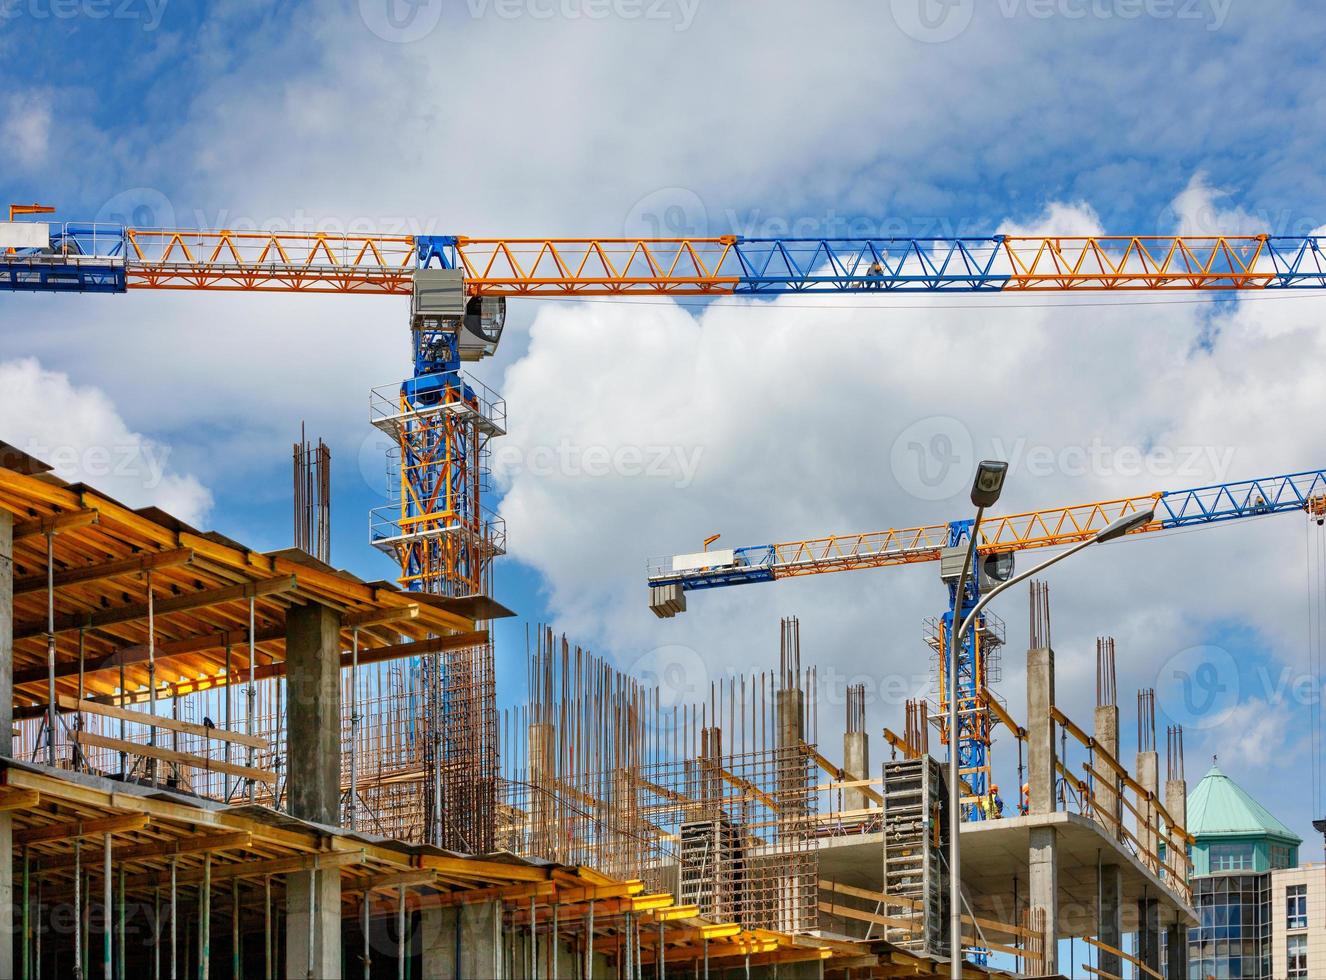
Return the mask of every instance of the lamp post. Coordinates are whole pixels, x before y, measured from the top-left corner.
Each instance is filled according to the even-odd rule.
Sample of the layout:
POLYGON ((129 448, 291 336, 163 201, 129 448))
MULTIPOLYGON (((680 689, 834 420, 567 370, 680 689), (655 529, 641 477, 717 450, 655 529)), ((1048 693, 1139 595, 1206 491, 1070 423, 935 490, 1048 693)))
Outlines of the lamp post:
MULTIPOLYGON (((953 633, 949 656, 950 698, 949 726, 950 738, 949 817, 950 829, 950 928, 951 980, 961 980, 962 970, 960 851, 959 842, 961 825, 957 729, 956 666, 957 650, 962 638, 985 607, 1002 592, 1096 543, 1104 543, 1146 526, 1154 520, 1154 509, 1122 516, 1097 533, 1031 568, 999 584, 981 598, 953 633)), ((960 589, 964 587, 969 565, 976 548, 976 539, 983 506, 974 485, 972 498, 978 510, 963 574, 959 583, 960 589)), ((977 486, 981 485, 981 475, 978 469, 977 486)), ((994 500, 999 496, 997 487, 994 491, 994 500)))
POLYGON ((948 715, 949 750, 950 918, 950 951, 953 980, 961 980, 962 967, 961 922, 961 887, 959 873, 958 845, 961 819, 958 807, 960 771, 959 757, 957 675, 958 651, 962 630, 955 630, 956 614, 960 614, 967 581, 975 557, 980 525, 984 511, 998 500, 1008 468, 1007 462, 986 460, 979 463, 970 496, 971 501, 977 509, 957 586, 954 622, 950 624, 949 652, 947 665, 949 710, 948 715))

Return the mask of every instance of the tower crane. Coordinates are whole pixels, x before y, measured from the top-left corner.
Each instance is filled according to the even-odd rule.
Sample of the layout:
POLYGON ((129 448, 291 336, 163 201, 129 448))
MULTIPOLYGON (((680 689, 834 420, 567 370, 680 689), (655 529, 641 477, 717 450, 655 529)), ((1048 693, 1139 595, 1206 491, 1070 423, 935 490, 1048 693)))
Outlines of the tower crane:
MULTIPOLYGON (((120 294, 141 289, 409 295, 414 374, 371 395, 371 420, 396 443, 396 470, 388 504, 370 517, 370 540, 399 563, 403 587, 469 602, 476 619, 489 619, 492 560, 505 550, 505 527, 484 505, 488 441, 505 431, 506 408, 502 398, 461 370, 461 365, 493 354, 500 340, 509 297, 557 298, 675 296, 760 298, 807 292, 861 297, 896 293, 980 293, 1164 291, 1232 292, 1326 288, 1325 237, 1250 235, 1015 236, 837 238, 712 236, 661 238, 516 238, 267 230, 147 228, 114 223, 44 221, 44 205, 20 205, 0 227, 0 290, 120 294)), ((684 590, 822 570, 936 558, 972 532, 958 523, 916 529, 911 540, 842 542, 766 547, 762 558, 744 550, 727 563, 668 569, 658 588, 684 590)), ((1008 548, 986 549, 985 574, 993 574, 1008 548)), ((993 642, 989 620, 974 643, 993 642)), ((969 688, 979 658, 965 661, 969 688)))
MULTIPOLYGON (((651 609, 662 619, 686 611, 686 592, 773 581, 791 577, 937 561, 941 580, 949 590, 949 609, 928 624, 927 640, 938 655, 940 741, 951 744, 946 721, 951 696, 958 700, 958 766, 976 799, 984 797, 990 785, 989 747, 995 718, 984 696, 991 664, 1004 640, 1002 622, 983 611, 972 628, 963 635, 956 659, 956 680, 947 678, 948 644, 955 623, 961 623, 989 589, 1012 576, 1015 554, 1021 551, 1070 545, 1090 539, 1119 518, 1154 511, 1154 519, 1130 532, 1130 536, 1302 510, 1320 525, 1326 521, 1326 468, 1283 475, 1027 512, 982 520, 979 527, 970 519, 903 528, 725 549, 709 549, 716 537, 708 538, 704 551, 651 560, 647 572, 651 609), (975 536, 977 564, 960 595, 959 582, 967 550, 975 536)), ((981 819, 980 807, 973 807, 971 817, 981 819)))
POLYGON ((1326 287, 1325 237, 1251 235, 1013 236, 847 238, 707 236, 666 238, 518 238, 323 232, 146 228, 113 223, 34 221, 52 208, 17 204, 0 227, 0 289, 33 292, 121 293, 133 289, 410 295, 413 375, 402 384, 373 393, 371 418, 398 446, 398 471, 388 506, 370 519, 371 539, 401 564, 401 582, 408 588, 456 597, 486 595, 494 556, 505 549, 505 528, 483 505, 485 445, 505 428, 505 402, 461 371, 461 363, 491 355, 501 338, 507 297, 768 296, 790 293, 865 294, 899 292, 991 293, 1156 290, 1244 291, 1326 287))

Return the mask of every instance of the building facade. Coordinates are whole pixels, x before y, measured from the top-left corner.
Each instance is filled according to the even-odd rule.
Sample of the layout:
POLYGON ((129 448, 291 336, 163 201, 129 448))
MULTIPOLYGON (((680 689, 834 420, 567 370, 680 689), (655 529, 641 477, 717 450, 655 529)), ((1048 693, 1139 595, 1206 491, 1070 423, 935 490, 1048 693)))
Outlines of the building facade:
POLYGON ((1189 931, 1189 978, 1227 980, 1270 980, 1274 978, 1321 976, 1326 968, 1326 950, 1313 957, 1312 943, 1326 940, 1322 901, 1326 896, 1325 870, 1298 867, 1298 849, 1302 840, 1214 765, 1188 796, 1188 829, 1197 840, 1193 847, 1193 903, 1200 924, 1189 931), (1309 886, 1309 879, 1316 881, 1315 893, 1309 886))

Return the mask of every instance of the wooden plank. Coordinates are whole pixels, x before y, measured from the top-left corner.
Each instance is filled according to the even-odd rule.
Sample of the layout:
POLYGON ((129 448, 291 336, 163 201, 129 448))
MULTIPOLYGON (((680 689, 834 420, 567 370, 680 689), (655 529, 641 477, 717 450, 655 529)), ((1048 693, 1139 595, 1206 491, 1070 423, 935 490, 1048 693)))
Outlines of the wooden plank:
POLYGON ((1083 936, 1083 941, 1092 946, 1104 951, 1118 956, 1131 964, 1139 970, 1158 980, 1163 980, 1162 975, 1145 964, 1141 959, 1102 941, 1091 937, 1083 936))
POLYGON ((17 523, 13 526, 12 537, 15 542, 26 538, 49 533, 56 534, 65 531, 89 526, 99 522, 100 514, 96 509, 79 509, 43 518, 17 523))
POLYGON ((263 738, 180 720, 154 715, 150 713, 121 708, 116 706, 59 695, 57 700, 61 708, 71 711, 80 711, 139 724, 200 736, 205 738, 234 743, 259 749, 269 748, 267 741, 263 738))
MULTIPOLYGON (((803 741, 802 748, 816 763, 827 774, 837 781, 843 781, 846 777, 845 770, 840 767, 835 767, 832 762, 823 755, 813 746, 803 741)), ((878 792, 866 786, 860 786, 860 790, 863 795, 882 806, 883 798, 878 792)))
MULTIPOLYGON (((353 850, 299 855, 292 857, 220 864, 214 862, 211 869, 212 881, 239 878, 287 874, 309 870, 315 866, 319 869, 332 869, 364 863, 367 854, 362 850, 353 850)), ((126 881, 127 888, 138 888, 160 884, 168 884, 170 877, 168 870, 134 876, 126 881)), ((203 875, 200 868, 177 872, 177 885, 202 882, 203 875)))
POLYGON ((865 922, 904 930, 910 934, 918 932, 922 927, 921 923, 915 920, 866 912, 847 906, 822 901, 817 903, 819 910, 829 914, 865 922))
POLYGON ((1020 726, 1016 722, 1003 706, 987 688, 982 687, 980 691, 981 698, 996 716, 1017 738, 1022 739, 1026 737, 1026 729, 1020 726))
MULTIPOLYGON (((231 586, 159 598, 154 601, 154 614, 159 617, 253 597, 268 596, 294 591, 298 585, 297 577, 291 575, 256 580, 231 586)), ((148 616, 147 602, 143 601, 88 613, 63 614, 56 617, 54 625, 56 634, 83 629, 95 629, 143 620, 148 616)), ((15 625, 13 637, 15 641, 46 635, 47 623, 43 621, 15 625)))
POLYGON ((343 629, 363 628, 371 626, 418 619, 420 614, 420 607, 416 602, 398 607, 375 609, 358 613, 343 615, 341 624, 343 629))
MULTIPOLYGON (((112 860, 115 865, 141 860, 162 859, 177 855, 249 848, 252 842, 252 834, 246 831, 219 834, 189 836, 124 847, 113 851, 112 860)), ((65 870, 74 866, 74 859, 63 859, 58 861, 42 861, 42 871, 65 870)))
MULTIPOLYGON (((882 893, 821 879, 818 883, 819 890, 830 891, 877 903, 886 907, 893 906, 915 909, 923 905, 922 901, 904 897, 892 896, 882 893)), ((974 917, 964 914, 963 923, 977 925, 985 929, 1023 938, 1039 938, 1039 933, 1025 928, 982 917, 974 917)))
POLYGON ((0 812, 33 808, 40 802, 40 792, 34 789, 24 789, 13 787, 2 787, 0 791, 0 812))
POLYGON ((405 871, 354 880, 352 888, 368 892, 382 888, 413 887, 431 885, 438 885, 437 875, 430 871, 405 871))
MULTIPOLYGON (((171 658, 223 647, 228 643, 233 644, 243 664, 228 676, 208 677, 205 682, 209 688, 248 683, 247 652, 247 631, 235 630, 170 641, 157 645, 156 660, 158 664, 171 658)), ((397 659, 482 645, 490 640, 487 631, 475 631, 364 649, 360 651, 359 662, 361 666, 397 659)), ((105 658, 86 665, 85 675, 90 677, 99 672, 118 671, 122 662, 126 667, 146 663, 147 647, 140 644, 122 648, 105 658)), ((14 687, 47 683, 46 667, 35 667, 15 672, 14 687)), ((282 661, 257 665, 254 674, 256 681, 285 675, 285 665, 282 661)), ((257 630, 255 642, 262 643, 285 640, 284 627, 257 630)), ((36 706, 23 706, 15 709, 15 719, 44 716, 46 708, 44 703, 36 706)), ((56 668, 56 678, 78 676, 78 662, 61 661, 56 668)), ((170 685, 173 694, 191 694, 197 684, 189 683, 170 685)), ((149 701, 147 692, 132 692, 128 699, 131 704, 149 701)), ((349 667, 353 661, 349 652, 342 655, 342 667, 349 667)), ((113 694, 103 699, 88 699, 100 704, 117 699, 113 694)))
POLYGON ((522 881, 532 882, 549 880, 549 874, 546 868, 522 864, 510 864, 502 862, 424 854, 417 859, 421 867, 461 878, 477 878, 495 881, 517 882, 522 881))
POLYGON ((88 732, 74 731, 70 736, 71 740, 84 745, 104 748, 141 757, 183 765, 191 768, 249 778, 274 786, 278 780, 276 775, 265 770, 211 759, 196 755, 98 735, 88 732))
MULTIPOLYGON (((188 564, 193 561, 193 550, 180 548, 99 564, 62 569, 53 574, 53 584, 58 588, 157 569, 188 564)), ((14 580, 14 596, 47 590, 47 577, 44 572, 14 580)))
POLYGON ((116 816, 18 829, 13 831, 13 844, 29 844, 68 839, 96 834, 126 832, 144 829, 150 818, 144 814, 127 814, 116 816))

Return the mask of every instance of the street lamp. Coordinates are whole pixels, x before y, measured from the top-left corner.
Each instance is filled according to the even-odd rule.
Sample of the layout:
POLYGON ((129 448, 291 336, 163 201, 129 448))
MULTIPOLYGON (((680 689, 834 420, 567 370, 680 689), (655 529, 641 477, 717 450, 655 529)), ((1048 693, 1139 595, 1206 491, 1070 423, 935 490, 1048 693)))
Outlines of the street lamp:
MULTIPOLYGON (((952 980, 962 980, 962 967, 960 855, 959 842, 961 825, 957 725, 956 668, 957 652, 962 638, 985 607, 1002 592, 1094 544, 1107 542, 1144 527, 1154 521, 1154 508, 1122 516, 1097 533, 1031 568, 998 584, 981 598, 954 632, 950 643, 949 670, 949 737, 950 753, 949 796, 950 856, 950 947, 952 980)), ((971 497, 978 508, 962 576, 959 581, 959 610, 966 577, 976 546, 977 532, 984 507, 997 500, 1002 484, 1002 471, 992 493, 977 499, 984 468, 990 465, 1007 465, 981 463, 971 497)))
MULTIPOLYGON (((950 755, 949 777, 950 891, 950 951, 953 980, 961 980, 961 890, 959 874, 958 844, 960 828, 960 815, 958 807, 960 770, 957 733, 958 728, 957 666, 958 643, 963 631, 954 631, 956 621, 950 624, 949 652, 947 665, 949 706, 948 725, 950 755)), ((988 460, 979 463, 969 498, 977 510, 969 536, 968 545, 957 584, 955 613, 961 610, 963 596, 976 552, 980 524, 985 510, 996 503, 1001 493, 1008 466, 1008 462, 988 460)))

